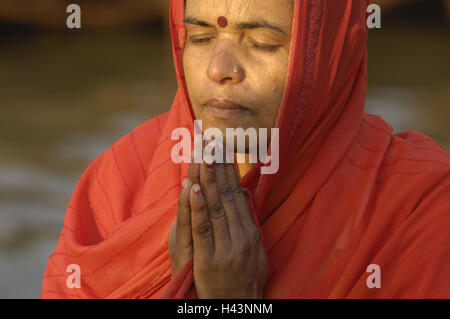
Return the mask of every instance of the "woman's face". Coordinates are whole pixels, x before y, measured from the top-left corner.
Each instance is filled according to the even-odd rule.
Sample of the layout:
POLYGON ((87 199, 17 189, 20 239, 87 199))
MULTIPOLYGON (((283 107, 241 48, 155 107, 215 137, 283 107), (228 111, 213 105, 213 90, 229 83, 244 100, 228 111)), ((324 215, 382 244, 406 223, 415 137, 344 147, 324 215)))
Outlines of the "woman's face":
POLYGON ((219 128, 225 137, 226 128, 267 128, 270 137, 270 128, 274 127, 284 90, 288 63, 293 15, 293 0, 187 0, 185 15, 187 36, 183 59, 186 83, 190 100, 197 120, 202 120, 203 130, 210 128, 219 128), (224 27, 218 25, 218 18, 222 16, 226 18, 228 24, 224 27))

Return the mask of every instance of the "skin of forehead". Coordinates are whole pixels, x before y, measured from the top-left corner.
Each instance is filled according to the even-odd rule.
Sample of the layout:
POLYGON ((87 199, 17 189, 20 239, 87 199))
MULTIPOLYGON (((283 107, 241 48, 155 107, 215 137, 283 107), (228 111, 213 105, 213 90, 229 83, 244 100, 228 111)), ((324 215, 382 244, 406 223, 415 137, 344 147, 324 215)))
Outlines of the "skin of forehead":
MULTIPOLYGON (((200 3, 200 10, 203 11, 200 15, 204 15, 206 11, 208 14, 212 12, 217 14, 214 23, 218 23, 218 17, 225 17, 229 26, 232 21, 239 22, 240 19, 246 20, 254 16, 255 11, 258 11, 257 18, 263 18, 269 20, 273 20, 269 18, 274 14, 272 9, 263 10, 268 7, 267 5, 261 6, 260 4, 260 0, 243 0, 245 1, 237 0, 202 0, 200 3), (259 10, 254 10, 255 6, 261 7, 259 10)), ((186 16, 190 15, 199 16, 198 12, 187 12, 186 0, 185 0, 186 16)), ((286 0, 274 0, 275 6, 286 3, 286 0)), ((295 1, 293 0, 287 2, 293 6, 295 1)), ((197 0, 187 0, 190 1, 199 1, 197 0)))

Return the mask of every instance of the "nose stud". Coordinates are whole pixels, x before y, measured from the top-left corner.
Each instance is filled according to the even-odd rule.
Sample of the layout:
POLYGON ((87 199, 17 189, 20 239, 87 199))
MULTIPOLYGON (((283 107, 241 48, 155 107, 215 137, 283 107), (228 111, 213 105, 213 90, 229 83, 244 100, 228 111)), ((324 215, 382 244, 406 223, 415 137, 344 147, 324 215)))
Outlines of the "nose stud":
POLYGON ((228 24, 227 18, 223 16, 222 16, 218 17, 218 18, 217 22, 220 27, 225 28, 228 24))
POLYGON ((233 72, 236 73, 240 72, 239 71, 239 70, 238 66, 234 66, 233 68, 233 72))

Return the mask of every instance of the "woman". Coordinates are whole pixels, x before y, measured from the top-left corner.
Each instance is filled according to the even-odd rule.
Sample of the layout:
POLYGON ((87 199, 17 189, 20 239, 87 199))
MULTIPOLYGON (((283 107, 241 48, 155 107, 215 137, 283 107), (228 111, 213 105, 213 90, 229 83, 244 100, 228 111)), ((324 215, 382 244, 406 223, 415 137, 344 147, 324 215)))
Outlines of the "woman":
POLYGON ((255 1, 241 0, 218 1, 186 0, 173 0, 171 4, 171 25, 175 64, 179 88, 171 111, 146 122, 121 139, 92 163, 81 178, 67 210, 64 227, 55 252, 51 255, 43 280, 42 298, 369 298, 450 297, 450 202, 448 194, 450 182, 450 156, 433 140, 415 131, 392 134, 392 127, 378 116, 364 113, 367 52, 366 1, 286 0, 255 1), (226 127, 279 128, 279 167, 275 174, 261 174, 262 163, 244 164, 175 163, 170 154, 176 142, 171 139, 173 131, 184 127, 194 136, 194 120, 202 120, 203 129, 217 128, 226 135, 226 127), (79 288, 70 285, 71 274, 65 271, 69 265, 78 265, 81 278, 79 288))

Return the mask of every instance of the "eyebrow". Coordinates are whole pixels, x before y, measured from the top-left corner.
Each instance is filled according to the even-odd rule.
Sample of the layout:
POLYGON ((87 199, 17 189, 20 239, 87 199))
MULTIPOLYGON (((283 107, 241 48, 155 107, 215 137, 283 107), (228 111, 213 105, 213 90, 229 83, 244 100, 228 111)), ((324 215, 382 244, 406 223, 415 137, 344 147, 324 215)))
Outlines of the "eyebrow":
MULTIPOLYGON (((267 28, 276 31, 283 34, 283 35, 287 35, 286 31, 285 31, 280 27, 272 24, 264 20, 259 20, 261 21, 242 22, 237 24, 236 26, 241 29, 246 29, 267 28)), ((183 21, 184 23, 189 24, 197 25, 207 27, 215 27, 215 26, 205 21, 203 21, 193 17, 186 17, 183 21)))

